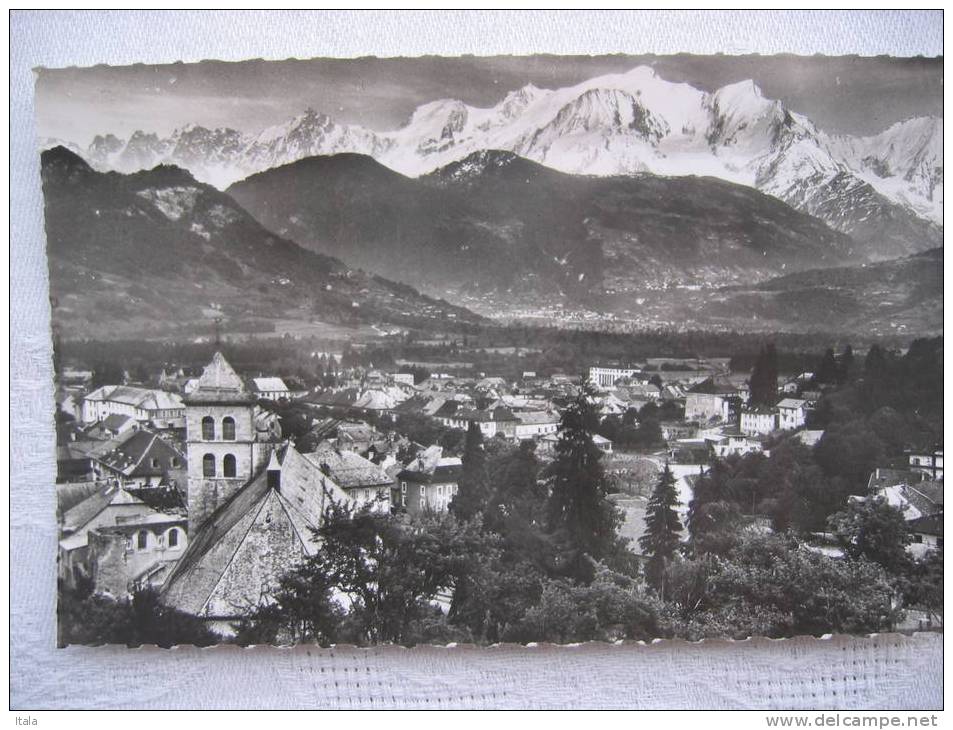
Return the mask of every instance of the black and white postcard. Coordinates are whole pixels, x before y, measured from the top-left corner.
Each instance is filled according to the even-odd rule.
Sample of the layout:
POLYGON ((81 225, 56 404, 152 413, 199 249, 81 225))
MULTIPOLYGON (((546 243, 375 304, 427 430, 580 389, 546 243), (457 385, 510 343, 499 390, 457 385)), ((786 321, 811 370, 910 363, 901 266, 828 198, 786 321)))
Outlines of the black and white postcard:
POLYGON ((474 645, 719 639, 943 630, 943 251, 942 58, 616 55, 317 59, 38 69, 36 85, 37 162, 42 171, 55 363, 57 554, 59 645, 474 645))

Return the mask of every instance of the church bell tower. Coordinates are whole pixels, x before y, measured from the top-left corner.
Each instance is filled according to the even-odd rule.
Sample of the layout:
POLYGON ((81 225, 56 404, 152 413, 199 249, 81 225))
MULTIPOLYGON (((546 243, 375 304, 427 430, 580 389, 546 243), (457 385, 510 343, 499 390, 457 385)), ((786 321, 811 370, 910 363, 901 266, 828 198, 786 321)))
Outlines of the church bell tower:
POLYGON ((216 352, 211 362, 206 366, 193 391, 185 397, 188 468, 188 502, 189 536, 193 536, 212 514, 256 475, 267 462, 280 437, 280 430, 275 416, 262 410, 241 379, 220 352, 216 352))

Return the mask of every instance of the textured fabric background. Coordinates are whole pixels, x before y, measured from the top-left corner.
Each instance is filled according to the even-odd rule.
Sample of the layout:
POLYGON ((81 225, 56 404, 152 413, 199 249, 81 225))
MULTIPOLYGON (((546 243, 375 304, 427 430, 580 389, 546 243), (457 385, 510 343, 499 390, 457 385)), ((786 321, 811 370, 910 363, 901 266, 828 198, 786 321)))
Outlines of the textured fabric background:
POLYGON ((213 12, 13 11, 11 19, 11 707, 18 709, 71 708, 273 708, 626 707, 630 708, 931 709, 942 707, 942 637, 935 635, 860 637, 771 641, 520 647, 448 647, 311 650, 236 649, 129 650, 117 647, 55 649, 55 594, 54 445, 47 275, 42 220, 42 202, 32 114, 33 68, 221 59, 422 55, 647 52, 937 55, 942 53, 942 12, 885 11, 811 12, 739 11, 538 12, 213 12))

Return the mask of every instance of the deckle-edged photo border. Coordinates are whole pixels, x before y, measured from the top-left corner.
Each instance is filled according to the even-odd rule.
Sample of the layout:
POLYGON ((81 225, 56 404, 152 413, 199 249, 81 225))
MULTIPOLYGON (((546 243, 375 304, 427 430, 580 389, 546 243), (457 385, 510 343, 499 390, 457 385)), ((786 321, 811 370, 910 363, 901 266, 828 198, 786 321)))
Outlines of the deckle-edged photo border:
POLYGON ((942 54, 942 11, 718 11, 544 12, 540 11, 408 12, 317 12, 23 11, 11 15, 11 346, 10 551, 11 707, 29 709, 295 707, 361 708, 556 707, 855 709, 924 709, 941 707, 942 635, 930 634, 766 640, 605 644, 476 647, 238 649, 83 647, 55 648, 56 530, 52 477, 54 473, 52 373, 48 279, 32 101, 35 68, 260 58, 449 55, 649 53, 811 53, 909 56, 942 54))

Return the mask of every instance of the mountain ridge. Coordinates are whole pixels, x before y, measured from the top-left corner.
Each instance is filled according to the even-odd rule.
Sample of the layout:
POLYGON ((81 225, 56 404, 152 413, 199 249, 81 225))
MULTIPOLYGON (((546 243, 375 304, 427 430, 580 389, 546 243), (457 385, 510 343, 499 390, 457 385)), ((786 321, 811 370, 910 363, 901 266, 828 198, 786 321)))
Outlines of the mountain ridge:
POLYGON ((669 284, 718 285, 757 280, 822 263, 838 265, 861 260, 854 241, 817 220, 751 188, 716 179, 689 176, 669 178, 649 174, 608 177, 569 175, 506 151, 484 150, 417 179, 400 175, 367 156, 339 155, 310 158, 259 173, 230 187, 227 192, 270 229, 312 248, 463 303, 463 296, 495 298, 503 307, 519 299, 543 298, 582 302, 607 290, 639 292, 669 284))
POLYGON ((740 81, 709 92, 661 79, 650 67, 642 66, 625 73, 602 76, 560 89, 542 89, 529 85, 509 93, 492 108, 471 107, 458 100, 444 99, 420 105, 403 127, 386 133, 340 123, 311 109, 289 121, 247 136, 231 130, 178 130, 165 141, 139 132, 119 151, 114 144, 96 143, 95 166, 124 169, 151 154, 151 163, 190 156, 189 168, 198 178, 212 180, 221 186, 303 157, 348 152, 368 154, 394 170, 410 176, 424 175, 481 149, 504 149, 570 174, 612 175, 651 172, 664 175, 705 174, 763 190, 855 237, 873 259, 905 254, 942 244, 942 121, 932 118, 909 119, 868 138, 826 134, 805 117, 764 96, 753 81, 740 81), (205 138, 204 162, 195 159, 183 137, 205 138), (884 236, 879 233, 885 224, 891 229, 884 236))
POLYGON ((370 325, 411 326, 429 323, 451 328, 484 321, 469 311, 420 294, 412 288, 350 266, 333 257, 307 250, 267 230, 228 195, 194 179, 188 171, 169 165, 127 175, 97 172, 76 154, 62 147, 44 151, 41 162, 55 323, 73 335, 110 336, 129 331, 164 333, 177 327, 194 331, 211 328, 217 319, 233 325, 291 319, 345 326, 370 325))

